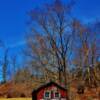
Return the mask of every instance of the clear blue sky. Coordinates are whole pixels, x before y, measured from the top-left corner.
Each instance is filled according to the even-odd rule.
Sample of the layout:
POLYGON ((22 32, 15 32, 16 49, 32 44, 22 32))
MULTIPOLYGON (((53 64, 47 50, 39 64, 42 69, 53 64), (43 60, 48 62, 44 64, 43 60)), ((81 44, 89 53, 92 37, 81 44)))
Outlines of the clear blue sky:
MULTIPOLYGON (((27 28, 28 28, 26 23, 27 23, 29 16, 28 17, 27 12, 31 10, 33 8, 37 6, 40 6, 51 1, 53 0, 0 0, 0 39, 4 41, 6 45, 6 46, 10 47, 12 55, 14 53, 19 53, 20 51, 20 47, 22 47, 24 39, 25 34, 27 30, 27 28)), ((77 2, 75 6, 73 11, 73 15, 78 18, 84 22, 90 22, 96 19, 99 19, 100 21, 100 0, 76 0, 77 2)), ((0 51, 0 57, 2 54, 1 49, 0 51)), ((64 1, 66 0, 62 0, 64 1)))
MULTIPOLYGON (((27 12, 31 9, 38 5, 40 6, 44 3, 50 2, 52 0, 0 0, 0 39, 2 39, 6 44, 8 46, 12 48, 12 50, 16 50, 17 52, 18 45, 19 47, 22 43, 23 45, 23 41, 25 33, 27 30, 27 24, 26 24, 28 20, 28 17, 27 12)), ((82 20, 87 22, 90 21, 94 20, 95 19, 99 19, 100 17, 100 0, 76 0, 77 2, 75 7, 74 8, 74 16, 75 16, 82 20)))

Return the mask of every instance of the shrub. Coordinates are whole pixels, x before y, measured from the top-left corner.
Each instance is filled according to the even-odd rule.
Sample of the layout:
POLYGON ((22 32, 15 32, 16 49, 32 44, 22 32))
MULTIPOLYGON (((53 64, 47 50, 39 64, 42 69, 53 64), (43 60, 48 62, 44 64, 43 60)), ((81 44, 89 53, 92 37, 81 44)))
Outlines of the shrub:
POLYGON ((85 87, 83 86, 85 85, 78 85, 77 89, 77 93, 80 94, 84 94, 85 87))
POLYGON ((11 93, 8 93, 7 96, 7 98, 12 98, 12 97, 11 93))
POLYGON ((23 93, 21 93, 20 97, 25 97, 27 96, 23 93))

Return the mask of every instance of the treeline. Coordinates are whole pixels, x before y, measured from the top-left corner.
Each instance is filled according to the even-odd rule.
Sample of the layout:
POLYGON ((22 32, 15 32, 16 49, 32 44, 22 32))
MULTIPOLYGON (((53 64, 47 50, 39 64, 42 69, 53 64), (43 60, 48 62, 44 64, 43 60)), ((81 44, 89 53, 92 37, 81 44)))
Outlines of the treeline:
MULTIPOLYGON (((64 3, 59 0, 55 0, 55 2, 51 4, 47 5, 44 5, 43 8, 33 9, 33 10, 29 12, 30 20, 30 26, 29 24, 30 30, 25 39, 26 42, 25 47, 22 51, 25 58, 19 70, 18 68, 16 60, 18 58, 14 57, 11 59, 12 63, 13 69, 10 70, 12 71, 11 80, 12 80, 16 82, 22 82, 29 81, 33 82, 35 77, 36 78, 41 82, 45 82, 50 80, 57 81, 61 84, 63 84, 67 89, 68 83, 69 85, 72 81, 77 79, 78 81, 83 83, 86 86, 92 87, 96 87, 100 85, 100 62, 99 64, 100 58, 100 44, 99 46, 100 38, 100 22, 98 21, 87 24, 84 24, 76 18, 72 17, 72 11, 75 3, 71 2, 67 4, 64 3)), ((4 54, 4 57, 2 67, 2 76, 4 84, 7 80, 7 78, 8 72, 7 74, 7 69, 9 66, 7 56, 8 50, 6 50, 4 54)))

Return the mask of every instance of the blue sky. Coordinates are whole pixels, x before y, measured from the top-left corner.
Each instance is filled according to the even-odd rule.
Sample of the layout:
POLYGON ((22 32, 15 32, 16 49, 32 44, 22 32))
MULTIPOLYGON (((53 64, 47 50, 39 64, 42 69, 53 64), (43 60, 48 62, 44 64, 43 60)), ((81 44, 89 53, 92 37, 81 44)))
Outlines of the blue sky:
POLYGON ((89 22, 94 20, 97 19, 97 20, 100 19, 100 0, 75 0, 77 1, 76 4, 74 11, 75 16, 82 20, 82 21, 89 22))
MULTIPOLYGON (((28 14, 26 13, 28 12, 33 8, 37 6, 40 6, 51 1, 53 0, 0 0, 0 40, 3 40, 8 48, 9 46, 12 54, 15 53, 19 53, 20 55, 21 51, 21 47, 23 46, 24 42, 24 38, 26 31, 27 33, 28 28, 27 24, 26 24, 29 18, 28 14)), ((86 23, 89 22, 96 20, 100 20, 100 0, 75 0, 77 1, 75 7, 74 5, 73 14, 74 16, 86 23)), ((0 56, 2 55, 1 48, 0 50, 0 56)), ((67 1, 69 1, 69 0, 65 0, 67 1)), ((64 0, 62 0, 64 1, 66 1, 64 0)))
MULTIPOLYGON (((52 1, 50 0, 0 0, 0 39, 3 40, 8 47, 11 47, 12 51, 17 51, 19 47, 23 44, 25 34, 28 28, 27 24, 26 24, 28 20, 29 16, 28 17, 27 12, 31 10, 33 8, 37 6, 39 6, 44 5, 42 4, 52 1)), ((100 11, 99 13, 100 7, 100 0, 75 0, 77 1, 75 6, 73 10, 73 15, 79 19, 85 22, 89 22, 100 18, 100 11)))

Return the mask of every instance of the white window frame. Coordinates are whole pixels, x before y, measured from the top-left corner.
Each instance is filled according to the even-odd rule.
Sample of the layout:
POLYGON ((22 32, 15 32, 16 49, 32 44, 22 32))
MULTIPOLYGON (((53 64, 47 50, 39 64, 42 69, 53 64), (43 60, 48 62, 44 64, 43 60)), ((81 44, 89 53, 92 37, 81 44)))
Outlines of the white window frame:
POLYGON ((54 92, 54 97, 55 99, 59 99, 61 96, 61 94, 57 91, 54 92), (55 97, 55 93, 59 93, 59 97, 55 97))
POLYGON ((44 98, 47 99, 51 99, 51 91, 49 91, 45 91, 44 94, 44 98), (45 93, 46 95, 46 92, 50 93, 49 94, 49 97, 46 97, 45 93))

